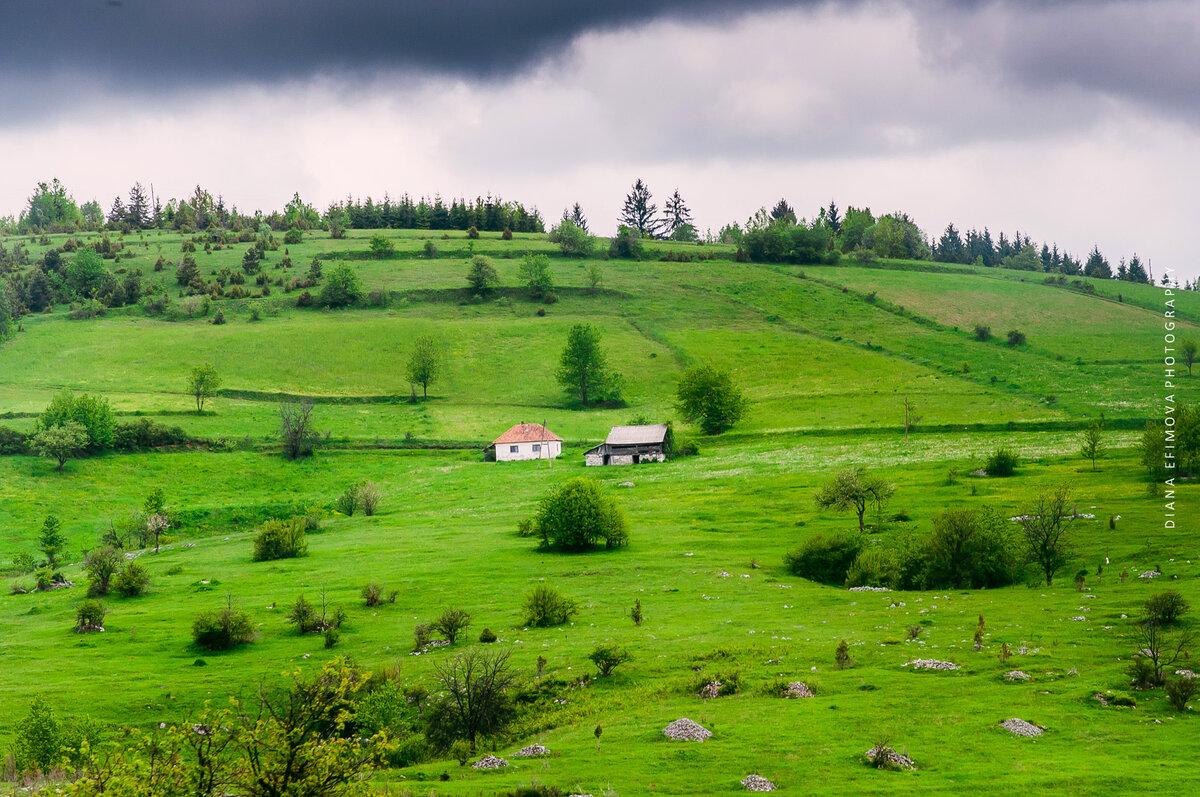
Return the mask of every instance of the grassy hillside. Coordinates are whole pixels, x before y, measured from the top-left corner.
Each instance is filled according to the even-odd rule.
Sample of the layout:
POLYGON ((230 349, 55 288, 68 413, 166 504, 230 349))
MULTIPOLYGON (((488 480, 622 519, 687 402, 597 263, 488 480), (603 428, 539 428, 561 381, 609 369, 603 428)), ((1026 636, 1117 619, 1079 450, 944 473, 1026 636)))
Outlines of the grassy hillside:
MULTIPOLYGON (((157 256, 180 259, 178 235, 125 236, 133 255, 109 267, 140 268, 174 297, 168 314, 149 318, 136 307, 87 320, 68 320, 66 308, 22 319, 23 330, 0 347, 0 425, 24 430, 61 387, 105 396, 124 419, 136 413, 232 445, 101 456, 70 462, 61 474, 47 458, 0 456, 0 563, 34 549, 41 521, 51 512, 63 520, 72 562, 160 486, 177 517, 170 549, 141 555, 153 578, 150 595, 110 601, 105 633, 80 636, 70 630, 83 587, 0 599, 0 748, 38 693, 64 714, 144 727, 183 719, 207 701, 277 683, 294 667, 310 673, 337 652, 369 667, 397 664, 403 683, 432 685, 432 664, 452 652, 410 656, 413 625, 452 605, 472 613, 467 645, 488 625, 529 679, 545 655, 548 677, 566 680, 595 670, 585 657, 597 643, 622 644, 633 656, 613 677, 568 692, 496 748, 502 755, 539 740, 556 755, 489 774, 437 760, 379 774, 376 783, 391 793, 488 794, 536 781, 594 793, 734 794, 752 771, 795 793, 958 794, 971 789, 1107 794, 1126 790, 1136 760, 1141 790, 1183 794, 1200 781, 1180 749, 1198 739, 1195 712, 1173 712, 1160 689, 1137 694, 1137 709, 1103 708, 1093 693, 1129 689, 1124 671, 1134 647, 1132 622, 1146 596, 1167 585, 1200 602, 1200 549, 1185 524, 1164 529, 1162 498, 1151 496, 1136 444, 1140 422, 1160 414, 1161 326, 1150 287, 1104 285, 1092 295, 1000 270, 769 266, 735 263, 728 248, 655 243, 651 251, 716 255, 700 262, 552 259, 560 301, 535 304, 518 285, 519 254, 555 250, 539 236, 498 239, 387 230, 398 252, 386 260, 366 258, 366 232, 340 241, 316 232, 288 250, 298 276, 315 256, 352 264, 375 304, 341 312, 295 308, 295 291, 213 303, 206 316, 184 317, 172 266, 154 273, 157 256), (855 519, 816 508, 812 496, 839 468, 866 465, 897 484, 886 511, 868 514, 868 538, 885 542, 930 531, 932 517, 951 507, 991 507, 1006 518, 1024 513, 1041 491, 1069 482, 1080 512, 1072 557, 1051 589, 1037 579, 992 591, 851 592, 798 579, 783 567, 783 555, 814 536, 850 530, 855 519), (624 550, 571 555, 543 553, 514 530, 551 487, 579 474, 599 479, 630 518, 631 544, 624 550), (625 407, 574 409, 553 378, 568 328, 581 321, 598 327, 610 362, 624 377, 625 407), (581 452, 615 425, 637 417, 672 422, 700 445, 700 455, 657 465, 584 469, 581 452), (720 438, 704 438, 673 410, 675 386, 686 368, 704 362, 728 368, 751 402, 746 419, 720 438), (305 558, 252 563, 250 537, 259 521, 320 506, 326 517, 305 558), (543 420, 568 443, 555 466, 484 462, 479 449, 515 422, 543 420), (193 647, 188 630, 195 614, 229 597, 252 614, 261 638, 234 652, 213 655, 193 647), (332 438, 312 459, 287 462, 273 449, 280 393, 316 397, 315 423, 332 438), (322 594, 350 614, 338 649, 291 631, 284 614, 298 594, 322 594), (573 624, 550 630, 521 627, 521 595, 540 582, 577 597, 581 609, 573 624), (411 403, 403 366, 418 334, 439 340, 448 366, 426 401, 411 403), (464 290, 470 243, 493 256, 505 287, 477 300, 464 290), (379 515, 346 517, 330 511, 348 484, 378 482, 384 495, 379 515), (224 392, 199 416, 184 388, 187 372, 202 361, 216 366, 224 392), (915 773, 875 772, 860 757, 883 734, 918 761, 915 773), (1109 450, 1096 471, 1078 455, 1080 430, 1103 413, 1109 450), (1024 463, 1012 479, 966 476, 1002 445, 1018 452, 1024 463), (690 689, 698 677, 741 672, 742 693, 705 701, 690 689), (703 745, 667 742, 660 729, 686 715, 715 732, 703 745), (783 701, 764 692, 776 678, 814 682, 817 698, 783 701), (371 579, 400 591, 395 605, 367 609, 358 592, 371 579), (1011 716, 1048 727, 1039 740, 1015 738, 997 726, 1011 716), (915 658, 948 659, 962 670, 922 674, 902 665, 915 658), (905 443, 903 398, 915 401, 923 419, 905 443), (848 641, 855 666, 838 671, 833 648, 848 641), (601 290, 590 292, 585 268, 595 262, 604 271, 601 290), (971 650, 979 614, 988 622, 983 651, 971 650), (1027 333, 1027 344, 1010 348, 1001 338, 1010 327, 1027 333), (987 324, 1001 340, 975 341, 974 325, 987 324), (1001 675, 1016 668, 1032 674, 1030 682, 1008 683, 1001 675), (635 627, 628 613, 641 599, 647 621, 635 627), (1031 651, 1000 663, 1001 644, 1031 651), (1079 568, 1089 571, 1084 593, 1070 583, 1079 568), (458 440, 445 451, 405 447, 458 440), (1135 576, 1156 566, 1165 574, 1153 582, 1135 576), (427 239, 441 250, 434 260, 421 255, 427 239)), ((239 265, 247 244, 197 256, 204 274, 239 265)), ((1193 484, 1185 484, 1173 504, 1180 519, 1199 509, 1193 484)), ((1176 397, 1193 402, 1199 393, 1186 378, 1176 397)))

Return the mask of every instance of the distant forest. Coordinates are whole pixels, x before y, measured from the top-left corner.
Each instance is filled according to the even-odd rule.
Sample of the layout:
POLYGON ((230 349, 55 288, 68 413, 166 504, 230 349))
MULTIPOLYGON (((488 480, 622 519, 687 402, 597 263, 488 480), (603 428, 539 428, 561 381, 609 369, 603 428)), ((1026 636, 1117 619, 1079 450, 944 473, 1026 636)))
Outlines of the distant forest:
MULTIPOLYGON (((763 206, 743 224, 732 223, 701 236, 692 223, 691 210, 676 189, 660 214, 648 186, 639 178, 632 187, 618 216, 618 238, 629 236, 701 243, 721 242, 737 247, 737 259, 761 262, 836 263, 844 254, 861 263, 877 258, 925 260, 941 263, 998 267, 1153 284, 1153 270, 1135 254, 1113 265, 1095 246, 1083 261, 1052 243, 1037 243, 1021 232, 993 235, 989 229, 960 231, 952 222, 937 239, 929 237, 905 212, 875 216, 869 208, 848 207, 843 213, 833 201, 807 221, 783 198, 769 210, 763 206)), ((12 235, 79 231, 165 229, 192 232, 207 230, 259 231, 265 223, 274 231, 322 229, 339 238, 346 229, 414 229, 546 233, 545 223, 538 209, 489 195, 471 200, 401 196, 398 200, 348 197, 320 211, 295 194, 283 209, 246 215, 198 185, 187 199, 170 199, 164 204, 136 182, 125 197, 116 196, 106 214, 96 200, 78 204, 58 179, 38 185, 19 217, 0 217, 0 233, 12 235)), ((563 212, 562 221, 588 232, 588 223, 579 204, 563 212)), ((1181 286, 1196 290, 1196 282, 1181 286)))

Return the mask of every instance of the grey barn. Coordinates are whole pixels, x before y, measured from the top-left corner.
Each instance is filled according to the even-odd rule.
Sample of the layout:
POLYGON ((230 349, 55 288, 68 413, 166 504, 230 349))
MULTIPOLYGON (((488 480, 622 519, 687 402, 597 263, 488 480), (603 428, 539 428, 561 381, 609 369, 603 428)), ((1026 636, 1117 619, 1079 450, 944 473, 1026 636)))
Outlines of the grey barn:
POLYGON ((653 425, 613 426, 604 443, 585 452, 585 465, 590 466, 638 464, 646 462, 665 462, 670 432, 668 425, 662 424, 653 425))

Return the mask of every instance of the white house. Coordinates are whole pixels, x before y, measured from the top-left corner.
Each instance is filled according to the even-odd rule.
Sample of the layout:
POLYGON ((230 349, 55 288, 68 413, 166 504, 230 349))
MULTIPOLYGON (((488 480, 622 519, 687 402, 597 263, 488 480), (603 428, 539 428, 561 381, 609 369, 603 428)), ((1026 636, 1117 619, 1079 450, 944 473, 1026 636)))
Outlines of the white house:
POLYGON ((496 461, 507 461, 556 458, 562 453, 562 439, 539 424, 533 423, 528 424, 522 423, 513 426, 493 442, 496 461))

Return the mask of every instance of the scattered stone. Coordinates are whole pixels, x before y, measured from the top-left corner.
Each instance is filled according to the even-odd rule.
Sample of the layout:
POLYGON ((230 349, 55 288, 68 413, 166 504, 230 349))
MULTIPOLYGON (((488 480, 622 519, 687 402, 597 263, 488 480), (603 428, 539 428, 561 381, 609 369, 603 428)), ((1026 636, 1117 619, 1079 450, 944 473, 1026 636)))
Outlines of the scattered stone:
POLYGON ((985 469, 981 468, 974 471, 969 472, 969 476, 973 477, 986 478, 988 475, 985 469))
POLYGON ((1016 653, 1019 655, 1029 655, 1038 653, 1042 649, 1038 648, 1029 648, 1025 646, 1022 646, 1017 649, 1016 653))
POLYGON ((1010 718, 999 724, 1011 733, 1015 735, 1026 737, 1036 737, 1042 735, 1044 729, 1040 726, 1028 722, 1018 718, 1010 718))
POLYGON ((711 731, 704 728, 697 723, 687 718, 681 718, 668 725, 663 732, 667 737, 674 740, 703 742, 712 735, 711 731))
POLYGON ((886 592, 891 591, 887 588, 870 586, 855 586, 857 587, 852 587, 847 591, 856 592, 886 592))
POLYGON ((105 628, 102 625, 89 623, 85 623, 77 629, 81 633, 101 633, 105 632, 105 628))
POLYGON ((811 698, 815 696, 812 690, 804 682, 790 682, 783 694, 784 698, 792 699, 811 698))
POLYGON ((1161 571, 1155 570, 1151 570, 1140 573, 1138 577, 1145 579, 1151 579, 1156 578, 1162 575, 1161 571))
POLYGON ((720 697, 720 690, 722 686, 722 682, 718 681, 713 681, 704 685, 698 694, 699 697, 706 699, 710 699, 720 697))
POLYGON ((1031 679, 1030 675, 1022 671, 1015 670, 1004 673, 1004 678, 1009 681, 1027 681, 1031 679))
POLYGON ((622 482, 617 486, 622 487, 634 487, 635 485, 636 484, 630 481, 624 481, 626 482, 622 482))
POLYGON ((1072 621, 1086 621, 1088 617, 1082 616, 1077 616, 1069 618, 1072 621))
POLYGON ((935 670, 955 670, 960 669, 959 665, 950 662, 930 659, 917 659, 903 664, 904 667, 912 666, 914 670, 922 669, 935 670))
POLYGON ((512 757, 532 757, 545 756, 550 754, 550 750, 539 744, 533 744, 525 747, 517 752, 512 754, 512 757))
POLYGON ((508 762, 503 759, 493 755, 489 754, 480 759, 472 764, 473 768, 478 769, 497 769, 509 766, 508 762))
POLYGON ((1189 669, 1180 669, 1175 671, 1175 675, 1186 678, 1195 678, 1197 677, 1195 672, 1189 669))
POLYGON ((907 756, 897 752, 893 748, 876 746, 865 752, 865 754, 869 761, 877 765, 877 759, 882 759, 883 762, 894 767, 905 769, 915 769, 915 762, 907 756))
POLYGON ((726 578, 730 577, 730 573, 726 571, 720 571, 717 575, 722 578, 726 578))
POLYGON ((1067 672, 1068 676, 1078 676, 1078 673, 1077 669, 1073 667, 1067 672))
POLYGON ((767 779, 757 774, 751 774, 741 780, 742 785, 749 791, 756 792, 769 792, 775 790, 775 785, 767 779))

